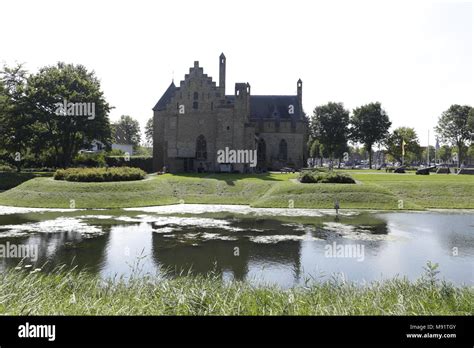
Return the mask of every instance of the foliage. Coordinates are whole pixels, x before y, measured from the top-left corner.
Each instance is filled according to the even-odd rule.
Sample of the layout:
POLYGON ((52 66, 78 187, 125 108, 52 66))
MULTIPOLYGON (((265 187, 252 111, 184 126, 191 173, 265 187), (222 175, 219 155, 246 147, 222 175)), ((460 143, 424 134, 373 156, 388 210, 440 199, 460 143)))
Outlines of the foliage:
MULTIPOLYGON (((6 100, 2 99, 4 105, 0 107, 7 111, 0 113, 2 120, 0 120, 3 146, 10 155, 20 154, 22 159, 27 151, 31 152, 36 159, 45 152, 53 158, 56 166, 68 166, 79 149, 89 146, 93 140, 98 140, 106 144, 110 142, 110 128, 108 114, 110 107, 105 100, 100 87, 100 83, 94 73, 89 71, 82 65, 65 64, 61 62, 54 66, 41 67, 37 74, 29 75, 19 66, 12 68, 5 67, 2 73, 2 82, 5 87, 6 100), (93 114, 74 113, 74 102, 79 106, 88 105, 93 114), (67 108, 60 107, 66 103, 67 108)), ((16 161, 18 166, 22 165, 20 161, 16 161)))
POLYGON ((465 154, 467 149, 466 142, 471 139, 470 128, 468 124, 470 115, 472 116, 472 108, 468 105, 462 105, 455 104, 450 106, 448 110, 444 111, 438 120, 438 124, 435 128, 436 132, 440 136, 442 141, 447 142, 458 147, 459 152, 458 155, 459 163, 463 163, 465 159, 465 154))
POLYGON ((369 167, 372 168, 372 149, 373 145, 386 139, 391 123, 387 114, 382 108, 380 103, 376 102, 361 106, 353 110, 353 115, 350 120, 351 129, 350 130, 350 136, 353 141, 362 143, 367 151, 369 152, 369 167))
POLYGON ((128 157, 124 156, 106 156, 105 160, 108 166, 113 167, 119 167, 126 166, 139 168, 149 173, 153 172, 153 158, 148 156, 132 156, 128 157))
POLYGON ((346 184, 354 184, 355 182, 353 178, 350 175, 342 173, 334 172, 309 171, 308 171, 304 171, 300 174, 299 181, 302 183, 323 183, 346 184))
POLYGON ((342 157, 343 153, 347 151, 348 130, 349 118, 349 112, 344 107, 342 103, 329 102, 328 104, 322 105, 315 108, 310 122, 311 136, 317 139, 331 159, 342 157))
POLYGON ((441 148, 437 151, 437 155, 440 160, 445 163, 449 162, 452 158, 452 148, 448 145, 444 145, 440 147, 441 148))
POLYGON ((105 156, 103 152, 98 152, 96 153, 80 153, 74 157, 74 158, 72 162, 74 166, 83 167, 81 166, 90 167, 102 167, 106 165, 105 156))
POLYGON ((145 129, 145 135, 146 141, 149 146, 152 146, 153 144, 153 137, 154 127, 153 118, 149 118, 146 124, 145 129))
POLYGON ((58 169, 54 175, 54 180, 62 180, 80 182, 98 182, 121 181, 143 180, 147 174, 139 168, 121 167, 113 167, 111 168, 78 168, 58 169))
POLYGON ((398 127, 390 134, 388 136, 386 140, 387 153, 393 156, 395 160, 401 163, 402 161, 402 142, 405 141, 405 162, 409 162, 413 161, 420 151, 420 147, 418 137, 414 128, 404 127, 398 127))
POLYGON ((122 115, 119 121, 112 124, 114 142, 118 144, 130 144, 136 147, 140 144, 141 138, 139 122, 135 119, 130 116, 126 115, 122 115))
POLYGON ((6 165, 0 164, 0 172, 13 172, 15 171, 14 168, 8 165, 6 165))
POLYGON ((0 296, 3 300, 0 310, 1 315, 225 315, 416 315, 472 315, 472 304, 474 300, 474 288, 467 286, 455 286, 450 283, 438 281, 433 273, 414 281, 402 277, 361 284, 345 281, 335 276, 323 281, 305 280, 305 285, 284 289, 269 285, 255 286, 249 283, 237 281, 223 282, 219 274, 211 273, 201 276, 193 276, 184 270, 181 276, 173 278, 163 269, 161 275, 140 274, 138 269, 130 279, 118 277, 103 280, 87 271, 69 270, 65 264, 48 273, 40 269, 31 270, 20 263, 19 267, 0 273, 0 296))
POLYGON ((25 155, 29 148, 37 149, 43 134, 42 129, 35 121, 31 113, 31 106, 26 96, 27 92, 27 72, 20 64, 13 67, 4 66, 0 74, 0 156, 2 160, 17 168, 18 172, 22 166, 25 155))

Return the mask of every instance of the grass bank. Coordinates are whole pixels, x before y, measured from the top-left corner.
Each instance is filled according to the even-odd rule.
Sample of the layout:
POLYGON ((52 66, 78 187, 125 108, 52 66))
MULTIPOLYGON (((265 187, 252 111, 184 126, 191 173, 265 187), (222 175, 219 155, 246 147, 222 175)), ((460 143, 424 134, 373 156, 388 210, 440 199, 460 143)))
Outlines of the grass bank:
POLYGON ((0 191, 4 190, 8 190, 17 186, 27 181, 37 177, 52 177, 53 173, 45 172, 19 172, 21 173, 13 172, 0 172, 0 191))
POLYGON ((188 203, 221 204, 247 204, 258 207, 333 208, 335 198, 339 201, 341 208, 382 209, 404 209, 451 208, 474 209, 474 176, 464 175, 441 175, 417 176, 413 174, 397 174, 380 172, 348 171, 359 184, 302 184, 296 181, 297 174, 286 174, 272 173, 257 175, 225 174, 191 174, 151 176, 143 181, 91 183, 55 181, 50 178, 34 178, 14 188, 0 194, 0 205, 53 208, 68 208, 73 200, 76 208, 117 208, 172 204, 182 202, 188 203))
POLYGON ((474 289, 470 287, 456 287, 450 284, 439 282, 436 278, 436 272, 430 271, 418 281, 410 282, 405 279, 396 279, 371 283, 363 286, 337 281, 336 280, 283 290, 277 287, 265 286, 256 287, 244 282, 223 283, 219 277, 215 275, 197 277, 185 276, 174 279, 152 278, 154 277, 135 278, 128 282, 119 279, 104 281, 85 272, 65 271, 59 267, 55 272, 48 274, 13 269, 0 274, 0 314, 5 315, 472 315, 474 311, 474 289))

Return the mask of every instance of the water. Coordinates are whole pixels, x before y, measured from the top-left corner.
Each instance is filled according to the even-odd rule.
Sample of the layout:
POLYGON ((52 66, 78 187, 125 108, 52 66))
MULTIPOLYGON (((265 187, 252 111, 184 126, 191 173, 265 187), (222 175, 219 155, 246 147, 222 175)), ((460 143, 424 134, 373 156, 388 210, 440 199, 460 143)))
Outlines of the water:
MULTIPOLYGON (((188 270, 195 274, 217 273, 225 280, 239 279, 258 284, 270 283, 285 287, 303 284, 308 280, 326 280, 335 276, 362 283, 400 276, 414 280, 421 276, 427 261, 439 263, 440 277, 456 284, 474 285, 474 212, 373 212, 345 211, 337 218, 333 211, 296 209, 254 209, 242 206, 176 205, 172 206, 121 210, 49 210, 0 207, 0 247, 23 246, 37 247, 38 254, 26 258, 23 262, 47 272, 57 265, 66 264, 70 267, 77 266, 105 278, 117 275, 129 276, 133 269, 140 270, 141 274, 158 274, 163 267, 172 276, 188 270)), ((0 253, 0 271, 17 266, 21 259, 0 253)))

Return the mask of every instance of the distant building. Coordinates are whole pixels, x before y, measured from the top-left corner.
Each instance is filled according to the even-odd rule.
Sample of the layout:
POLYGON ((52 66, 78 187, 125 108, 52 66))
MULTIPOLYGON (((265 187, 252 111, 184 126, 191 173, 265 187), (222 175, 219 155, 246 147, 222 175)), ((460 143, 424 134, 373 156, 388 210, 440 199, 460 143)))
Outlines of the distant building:
POLYGON ((112 144, 112 150, 116 149, 117 150, 121 150, 125 153, 128 153, 130 156, 133 155, 133 145, 131 144, 114 144, 116 143, 112 144))
POLYGON ((302 81, 298 79, 296 95, 251 95, 250 85, 246 83, 235 83, 234 95, 225 95, 226 57, 222 53, 219 59, 219 86, 205 73, 197 61, 177 87, 173 81, 153 108, 154 118, 153 154, 155 170, 160 170, 165 166, 170 172, 217 171, 232 171, 247 172, 269 170, 278 170, 284 167, 304 167, 306 162, 305 151, 307 135, 307 123, 302 106, 302 81), (257 160, 255 168, 249 163, 238 163, 231 160, 227 163, 218 160, 218 152, 227 149, 238 151, 256 151, 257 160))

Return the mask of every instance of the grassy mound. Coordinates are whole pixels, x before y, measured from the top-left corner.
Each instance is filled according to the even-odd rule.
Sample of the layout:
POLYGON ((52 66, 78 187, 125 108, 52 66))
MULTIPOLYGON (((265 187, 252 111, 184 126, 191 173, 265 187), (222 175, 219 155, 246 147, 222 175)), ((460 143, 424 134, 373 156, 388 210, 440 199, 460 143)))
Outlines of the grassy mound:
POLYGON ((457 208, 474 209, 474 176, 442 175, 417 176, 413 174, 392 174, 377 172, 359 172, 351 171, 351 175, 360 184, 354 185, 346 185, 326 183, 304 184, 298 182, 296 174, 258 174, 253 175, 231 174, 201 174, 175 175, 169 174, 150 177, 148 180, 117 182, 71 182, 46 178, 35 178, 0 194, 0 205, 53 208, 69 208, 72 199, 76 208, 117 208, 172 204, 181 202, 188 203, 219 204, 244 204, 258 207, 299 208, 333 208, 335 200, 339 201, 341 209, 347 208, 374 209, 394 209, 457 208))
POLYGON ((127 282, 120 278, 106 281, 85 272, 64 271, 60 268, 50 274, 24 269, 18 270, 13 269, 0 274, 0 315, 7 315, 473 315, 474 291, 472 287, 457 287, 437 280, 434 272, 428 272, 417 281, 413 282, 399 278, 362 285, 334 280, 322 283, 310 283, 304 287, 296 287, 286 290, 269 286, 256 287, 244 282, 224 283, 217 275, 199 276, 185 276, 174 279, 165 279, 151 276, 135 277, 127 282))
POLYGON ((100 182, 123 181, 143 180, 146 176, 146 173, 142 170, 138 168, 124 167, 113 167, 109 168, 76 168, 60 169, 55 172, 54 177, 55 180, 62 180, 78 182, 100 182))
POLYGON ((27 181, 37 177, 50 177, 54 174, 45 172, 23 172, 19 173, 15 172, 0 172, 0 190, 8 190, 17 186, 27 181))

